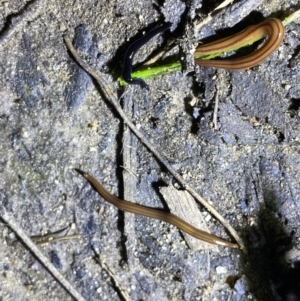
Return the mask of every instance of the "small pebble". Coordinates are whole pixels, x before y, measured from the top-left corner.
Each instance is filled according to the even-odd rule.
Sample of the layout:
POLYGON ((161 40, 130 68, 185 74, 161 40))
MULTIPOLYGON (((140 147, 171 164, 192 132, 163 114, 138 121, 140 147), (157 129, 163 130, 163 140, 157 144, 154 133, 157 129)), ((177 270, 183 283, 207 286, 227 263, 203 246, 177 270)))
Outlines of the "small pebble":
POLYGON ((245 295, 246 291, 245 284, 245 280, 242 276, 242 278, 238 279, 235 284, 234 287, 235 291, 240 295, 245 295))
POLYGON ((227 268, 225 267, 220 266, 216 267, 216 270, 217 274, 223 274, 227 273, 227 268))

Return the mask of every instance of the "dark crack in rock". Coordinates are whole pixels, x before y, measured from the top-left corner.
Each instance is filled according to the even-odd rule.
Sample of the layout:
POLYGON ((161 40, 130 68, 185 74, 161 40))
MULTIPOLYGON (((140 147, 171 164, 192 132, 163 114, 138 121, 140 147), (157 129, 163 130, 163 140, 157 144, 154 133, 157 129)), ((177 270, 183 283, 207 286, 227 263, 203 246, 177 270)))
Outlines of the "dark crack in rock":
POLYGON ((42 71, 37 69, 39 69, 39 63, 37 59, 33 48, 30 41, 30 36, 25 32, 23 35, 20 46, 19 55, 16 66, 15 78, 14 85, 15 91, 18 97, 23 101, 24 101, 27 107, 32 109, 40 102, 42 102, 44 93, 43 92, 43 88, 47 85, 49 85, 49 83, 42 71))

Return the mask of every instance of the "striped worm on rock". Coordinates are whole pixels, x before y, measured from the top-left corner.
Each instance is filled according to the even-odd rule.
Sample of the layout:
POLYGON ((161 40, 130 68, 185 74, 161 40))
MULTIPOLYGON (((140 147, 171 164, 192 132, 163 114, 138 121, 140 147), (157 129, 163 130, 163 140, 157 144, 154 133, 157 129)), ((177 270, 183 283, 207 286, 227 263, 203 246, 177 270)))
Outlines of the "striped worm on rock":
POLYGON ((156 209, 141 205, 130 202, 119 198, 109 193, 95 178, 88 174, 76 169, 76 171, 82 175, 95 189, 106 201, 115 206, 119 209, 123 211, 133 213, 139 215, 156 219, 169 223, 177 227, 181 230, 187 233, 196 238, 209 243, 221 246, 232 248, 238 248, 237 244, 224 240, 216 236, 201 230, 191 225, 172 213, 166 212, 160 209, 156 209))
POLYGON ((201 66, 221 68, 231 70, 244 70, 255 66, 264 60, 278 48, 282 41, 284 36, 284 27, 281 21, 275 18, 269 18, 259 24, 250 26, 243 31, 235 35, 217 40, 217 41, 201 45, 197 48, 194 54, 196 64, 201 66), (196 58, 217 53, 225 53, 250 44, 267 35, 267 39, 261 47, 252 53, 243 57, 234 59, 214 59, 210 60, 198 59, 196 58))

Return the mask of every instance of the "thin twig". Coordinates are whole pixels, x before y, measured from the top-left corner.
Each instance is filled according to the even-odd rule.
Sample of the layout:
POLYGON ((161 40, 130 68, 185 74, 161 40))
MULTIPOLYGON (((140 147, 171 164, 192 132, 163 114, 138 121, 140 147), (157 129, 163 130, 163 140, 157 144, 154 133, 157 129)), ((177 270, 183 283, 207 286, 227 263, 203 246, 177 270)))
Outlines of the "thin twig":
POLYGON ((49 260, 38 248, 17 223, 11 214, 8 213, 2 205, 0 208, 0 218, 9 225, 9 226, 19 237, 27 247, 42 264, 48 271, 61 285, 75 300, 82 301, 86 301, 75 288, 68 282, 64 276, 59 273, 59 272, 52 264, 49 260))
POLYGON ((213 119, 214 129, 217 130, 218 128, 217 122, 218 112, 219 98, 219 94, 217 89, 215 100, 214 110, 213 115, 213 119))
POLYGON ((207 17, 198 24, 196 26, 196 30, 198 30, 203 26, 212 20, 212 14, 216 11, 221 9, 227 6, 233 2, 233 0, 226 0, 224 1, 210 13, 209 14, 207 17))
POLYGON ((225 24, 231 23, 232 27, 237 21, 242 19, 257 7, 265 1, 266 0, 248 0, 234 1, 237 2, 238 3, 231 5, 232 6, 226 8, 226 10, 224 9, 225 7, 230 5, 233 1, 231 0, 225 0, 216 8, 210 13, 209 13, 207 17, 198 24, 195 27, 196 31, 198 31, 205 25, 209 23, 213 18, 215 22, 216 20, 217 15, 223 15, 225 11, 227 10, 228 14, 227 12, 225 19, 225 24))
POLYGON ((210 212, 216 217, 229 232, 233 237, 239 245, 242 250, 244 247, 242 240, 238 234, 235 230, 225 218, 213 207, 204 199, 178 174, 161 154, 162 152, 157 150, 149 141, 136 127, 123 111, 119 104, 118 99, 102 77, 80 58, 70 39, 66 36, 64 36, 64 40, 68 49, 71 53, 79 65, 89 74, 96 80, 100 88, 105 95, 108 100, 112 103, 115 109, 121 117, 131 130, 140 140, 153 154, 168 170, 183 187, 198 201, 210 212))
POLYGON ((130 174, 136 178, 138 178, 137 174, 135 173, 130 169, 125 166, 120 165, 120 167, 121 167, 125 170, 130 174))
POLYGON ((219 10, 227 6, 233 2, 233 0, 226 0, 223 2, 218 6, 213 10, 215 11, 219 10))
MULTIPOLYGON (((123 246, 126 251, 127 262, 129 269, 134 270, 138 266, 139 261, 136 256, 136 249, 137 245, 136 238, 136 224, 135 215, 128 213, 124 213, 124 234, 126 238, 126 242, 123 246)), ((123 158, 123 164, 129 169, 132 174, 137 174, 138 172, 137 146, 139 142, 138 138, 134 135, 128 126, 124 122, 123 133, 123 153, 122 151, 123 158)), ((123 194, 124 198, 133 201, 131 202, 136 202, 137 196, 138 177, 132 177, 130 173, 124 171, 122 172, 123 184, 123 194)), ((123 110, 126 115, 130 117, 134 115, 133 94, 133 90, 134 89, 130 88, 130 94, 123 98, 123 110)))
POLYGON ((174 41, 168 41, 166 46, 165 49, 164 49, 158 53, 153 57, 152 57, 148 60, 145 61, 145 63, 143 63, 143 66, 147 66, 155 64, 159 59, 168 53, 171 49, 173 50, 178 45, 174 45, 174 41))
POLYGON ((105 262, 101 260, 101 256, 98 249, 92 247, 93 253, 94 251, 96 261, 97 261, 102 269, 105 269, 110 276, 119 292, 121 294, 125 301, 132 301, 126 289, 124 288, 123 287, 118 280, 116 275, 105 262))
POLYGON ((71 240, 78 240, 82 237, 81 236, 80 234, 72 234, 74 235, 70 235, 61 237, 55 237, 57 238, 51 237, 47 238, 47 239, 36 241, 36 244, 39 245, 50 243, 61 242, 69 242, 71 240))

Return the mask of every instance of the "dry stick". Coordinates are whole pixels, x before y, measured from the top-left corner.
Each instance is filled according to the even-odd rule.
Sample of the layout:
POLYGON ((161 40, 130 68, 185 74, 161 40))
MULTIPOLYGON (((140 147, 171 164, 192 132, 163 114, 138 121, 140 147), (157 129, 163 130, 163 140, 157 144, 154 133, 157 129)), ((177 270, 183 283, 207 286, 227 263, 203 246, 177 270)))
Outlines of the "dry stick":
MULTIPOLYGON (((227 21, 232 21, 232 15, 239 15, 238 19, 241 20, 258 6, 264 2, 264 0, 240 0, 242 1, 237 1, 236 5, 232 5, 229 9, 229 7, 225 10, 228 10, 228 16, 227 21)), ((226 0, 222 3, 210 13, 209 13, 207 17, 194 27, 198 32, 201 28, 203 26, 210 22, 218 13, 222 13, 224 12, 224 8, 233 2, 232 0, 226 0)))
POLYGON ((144 66, 148 66, 153 64, 157 62, 162 56, 166 55, 169 51, 174 49, 174 48, 179 46, 173 44, 175 43, 172 41, 167 41, 167 45, 166 47, 167 49, 161 51, 153 57, 152 57, 144 62, 143 65, 144 66))
POLYGON ((85 300, 75 288, 68 282, 64 276, 59 273, 59 272, 52 264, 49 260, 39 249, 16 222, 12 215, 7 212, 3 206, 0 206, 0 218, 9 225, 9 226, 19 237, 27 247, 42 264, 48 271, 65 289, 75 300, 81 301, 85 301, 85 300))
POLYGON ((96 261, 98 262, 101 268, 106 270, 109 275, 114 283, 116 288, 125 301, 132 301, 132 300, 129 295, 129 294, 119 281, 116 275, 105 261, 101 260, 101 255, 99 252, 99 250, 93 247, 92 246, 93 252, 94 252, 96 261))
MULTIPOLYGON (((124 123, 123 138, 123 164, 126 166, 127 170, 123 169, 123 185, 124 189, 123 193, 124 199, 131 200, 132 202, 136 202, 136 193, 138 182, 138 178, 131 175, 137 173, 138 166, 137 153, 136 148, 139 141, 137 137, 133 134, 129 127, 124 123)), ((138 264, 138 260, 135 254, 136 245, 135 232, 135 218, 133 214, 128 213, 124 213, 125 222, 124 227, 124 232, 127 239, 125 244, 126 248, 127 261, 129 265, 129 268, 134 269, 138 264)), ((128 116, 134 116, 134 108, 133 103, 132 96, 133 88, 129 89, 131 93, 125 97, 123 97, 123 109, 124 113, 128 116)))
POLYGON ((194 190, 172 167, 155 147, 150 143, 147 140, 144 136, 136 127, 127 116, 124 112, 120 106, 117 98, 111 89, 106 83, 104 79, 86 63, 80 58, 76 50, 73 46, 71 40, 66 36, 64 36, 64 40, 68 49, 71 53, 79 65, 90 75, 98 82, 99 86, 106 97, 113 105, 115 109, 119 114, 123 120, 128 126, 131 130, 141 141, 153 154, 168 170, 183 187, 198 201, 219 220, 222 224, 229 232, 239 245, 241 249, 245 249, 242 241, 238 234, 235 230, 225 218, 213 207, 194 190))
POLYGON ((215 103, 213 115, 213 121, 214 129, 217 130, 218 128, 217 121, 218 113, 219 97, 219 93, 218 91, 220 90, 217 90, 215 99, 215 103))
POLYGON ((35 242, 37 246, 38 245, 47 244, 58 242, 63 242, 67 241, 67 242, 71 240, 77 240, 81 238, 81 235, 79 234, 72 234, 74 235, 70 235, 56 238, 50 237, 46 240, 39 240, 35 242))
POLYGON ((212 20, 212 14, 216 11, 221 9, 227 6, 232 2, 234 1, 232 0, 226 0, 224 1, 210 13, 209 14, 205 19, 200 22, 202 23, 197 24, 196 29, 199 30, 202 26, 206 24, 212 20))

